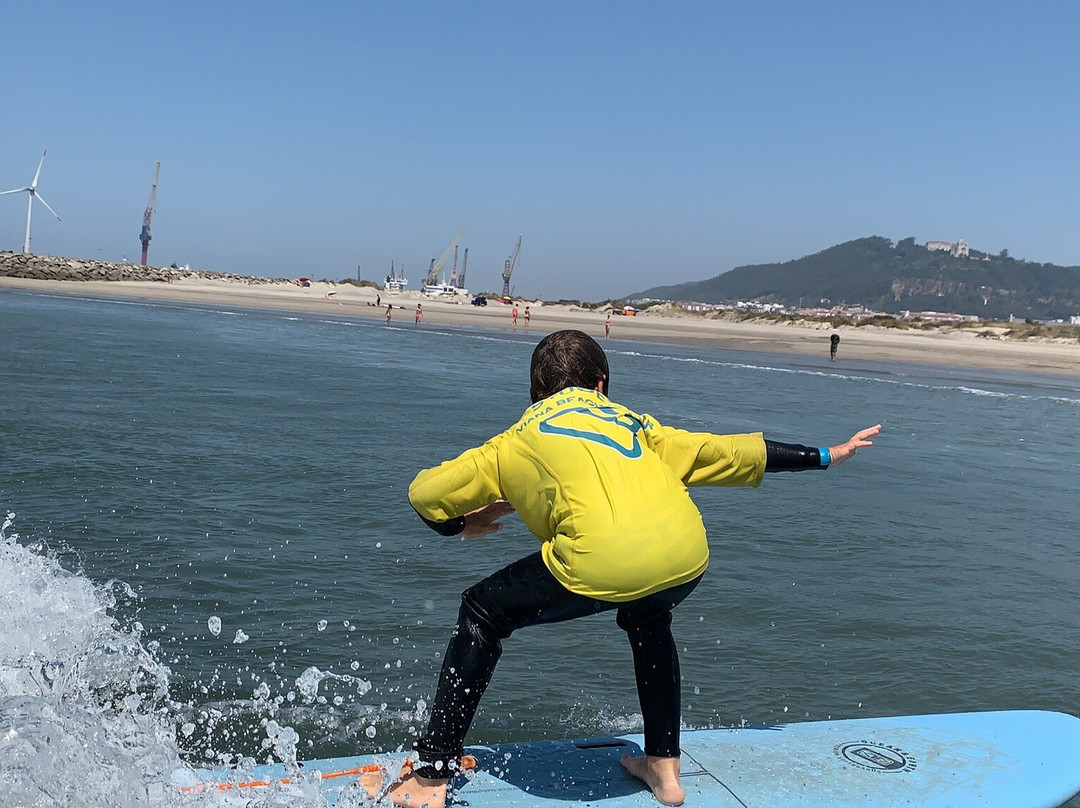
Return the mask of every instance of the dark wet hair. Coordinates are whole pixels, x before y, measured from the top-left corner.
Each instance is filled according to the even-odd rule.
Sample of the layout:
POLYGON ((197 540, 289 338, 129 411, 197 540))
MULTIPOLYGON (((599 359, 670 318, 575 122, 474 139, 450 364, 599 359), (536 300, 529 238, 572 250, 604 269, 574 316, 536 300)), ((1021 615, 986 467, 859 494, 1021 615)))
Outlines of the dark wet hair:
POLYGON ((602 393, 608 395, 610 375, 607 359, 603 349, 592 337, 579 330, 561 330, 548 335, 539 342, 532 355, 530 371, 530 394, 532 402, 537 402, 568 387, 580 387, 594 390, 602 381, 602 393))

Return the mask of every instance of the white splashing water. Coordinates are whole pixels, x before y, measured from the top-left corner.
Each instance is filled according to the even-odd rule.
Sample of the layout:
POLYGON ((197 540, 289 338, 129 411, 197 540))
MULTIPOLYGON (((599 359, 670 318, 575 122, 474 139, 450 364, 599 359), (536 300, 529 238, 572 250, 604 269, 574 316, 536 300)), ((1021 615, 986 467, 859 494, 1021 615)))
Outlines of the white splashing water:
POLYGON ((169 804, 171 795, 166 787, 170 773, 181 765, 175 744, 173 725, 163 718, 169 670, 152 657, 141 642, 139 626, 123 630, 108 612, 117 603, 113 593, 124 586, 95 586, 89 579, 65 571, 52 555, 19 545, 17 534, 7 535, 15 515, 8 514, 0 531, 0 779, 6 805, 77 806, 169 804))
MULTIPOLYGON (((169 670, 142 641, 142 626, 123 627, 110 613, 120 597, 134 599, 129 587, 116 581, 99 586, 84 576, 65 570, 48 548, 19 544, 17 534, 9 533, 15 517, 9 513, 0 528, 0 793, 3 805, 78 808, 249 805, 248 799, 212 789, 183 789, 198 784, 201 776, 182 760, 175 738, 189 736, 197 729, 191 721, 178 721, 174 704, 168 700, 169 670)), ((325 806, 315 781, 299 777, 291 786, 261 789, 256 803, 267 808, 325 806)), ((299 735, 290 727, 268 719, 264 747, 294 772, 299 735)), ((305 698, 318 702, 318 683, 328 678, 341 679, 360 692, 371 686, 361 680, 311 669, 297 683, 305 698)), ((271 703, 269 688, 261 683, 251 700, 254 708, 271 703)), ((237 781, 255 761, 238 761, 237 781)), ((339 803, 363 804, 364 797, 339 803)))

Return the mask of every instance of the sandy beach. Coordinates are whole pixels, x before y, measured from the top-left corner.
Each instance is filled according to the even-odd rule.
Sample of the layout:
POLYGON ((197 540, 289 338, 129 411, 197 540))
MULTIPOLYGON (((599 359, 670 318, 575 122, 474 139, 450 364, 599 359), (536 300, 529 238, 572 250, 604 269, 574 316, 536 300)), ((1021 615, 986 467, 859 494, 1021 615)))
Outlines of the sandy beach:
MULTIPOLYGON (((317 282, 306 288, 293 284, 190 278, 170 283, 139 281, 58 281, 0 277, 0 289, 99 298, 153 300, 314 313, 361 318, 385 318, 387 304, 393 304, 393 324, 413 326, 416 304, 423 304, 423 325, 464 325, 512 331, 511 306, 493 303, 485 307, 472 307, 467 300, 432 299, 417 292, 382 292, 373 288, 317 282), (381 297, 381 306, 376 306, 376 294, 381 297)), ((837 361, 870 360, 926 363, 959 368, 973 367, 1080 376, 1080 343, 987 339, 970 330, 944 328, 922 331, 849 326, 840 328, 841 342, 837 361)), ((659 307, 633 317, 613 316, 610 339, 692 344, 742 350, 819 355, 828 363, 830 326, 823 324, 769 324, 705 318, 688 312, 659 307)), ((518 333, 524 332, 524 308, 527 302, 532 313, 528 332, 538 336, 563 328, 578 328, 603 340, 605 314, 572 306, 526 301, 519 305, 518 333)))

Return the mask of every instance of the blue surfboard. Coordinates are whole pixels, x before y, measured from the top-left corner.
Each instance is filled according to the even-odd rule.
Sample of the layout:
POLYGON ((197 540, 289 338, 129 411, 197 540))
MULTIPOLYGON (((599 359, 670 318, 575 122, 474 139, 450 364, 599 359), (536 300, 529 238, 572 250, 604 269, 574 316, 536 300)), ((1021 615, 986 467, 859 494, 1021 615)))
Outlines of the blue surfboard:
MULTIPOLYGON (((1048 808, 1060 806, 1080 791, 1080 719, 1063 713, 1040 711, 1006 711, 794 723, 744 728, 687 731, 682 734, 682 783, 686 791, 686 805, 714 808, 892 808, 907 805, 928 808, 980 805, 984 808, 1048 808)), ((641 735, 474 746, 466 750, 476 765, 455 779, 451 804, 479 808, 586 808, 642 808, 659 805, 642 783, 626 774, 618 762, 623 753, 641 754, 641 735)), ((278 788, 320 792, 329 804, 354 801, 355 779, 364 768, 381 765, 396 773, 403 754, 344 757, 304 762, 300 775, 290 775, 281 764, 259 766, 247 773, 225 770, 196 772, 196 783, 173 782, 184 790, 221 789, 234 798, 257 797, 259 789, 278 788)))

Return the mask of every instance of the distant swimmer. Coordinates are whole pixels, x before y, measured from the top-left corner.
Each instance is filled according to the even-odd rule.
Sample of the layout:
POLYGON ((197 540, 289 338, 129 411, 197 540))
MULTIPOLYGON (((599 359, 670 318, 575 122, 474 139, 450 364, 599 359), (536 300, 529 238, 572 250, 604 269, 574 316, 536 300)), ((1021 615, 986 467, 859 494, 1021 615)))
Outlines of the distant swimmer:
POLYGON ((418 325, 421 323, 423 314, 422 309, 422 304, 418 303, 415 310, 415 316, 414 325, 418 325))
POLYGON ((391 324, 392 314, 392 308, 393 308, 392 304, 388 304, 386 311, 386 324, 389 325, 391 324))
POLYGON ((839 334, 834 332, 830 338, 830 360, 835 361, 836 356, 840 340, 839 334))

